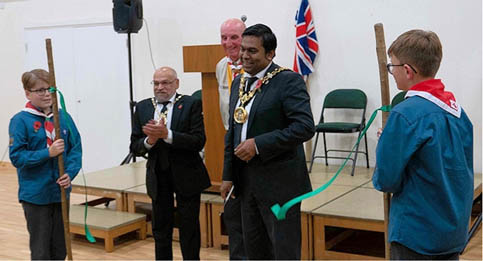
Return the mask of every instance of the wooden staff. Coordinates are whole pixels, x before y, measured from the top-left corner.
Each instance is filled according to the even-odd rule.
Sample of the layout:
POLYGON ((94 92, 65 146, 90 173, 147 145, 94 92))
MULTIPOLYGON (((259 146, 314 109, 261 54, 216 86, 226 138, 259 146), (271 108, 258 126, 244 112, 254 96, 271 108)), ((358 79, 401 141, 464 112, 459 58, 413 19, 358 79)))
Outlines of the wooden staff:
MULTIPOLYGON (((60 185, 61 195, 61 200, 62 214, 64 226, 64 232, 65 244, 68 257, 68 260, 73 260, 72 255, 70 235, 69 226, 69 217, 65 189, 60 185)), ((46 39, 46 45, 48 62, 49 70, 49 86, 56 88, 55 76, 53 60, 51 39, 46 39)), ((61 137, 60 129, 59 114, 58 106, 57 97, 56 91, 51 93, 52 97, 52 107, 54 119, 55 137, 55 141, 61 137)), ((60 153, 58 156, 59 178, 64 175, 64 168, 63 153, 60 153)))
MULTIPOLYGON (((381 102, 383 106, 390 105, 390 95, 389 88, 387 66, 386 68, 387 61, 385 41, 383 23, 378 23, 374 25, 376 41, 376 50, 378 59, 380 80, 381 96, 381 102)), ((389 211, 390 207, 390 200, 391 196, 390 193, 384 193, 384 223, 385 231, 384 235, 385 239, 385 258, 389 260, 390 258, 390 250, 388 238, 389 211)), ((384 129, 389 113, 382 111, 382 126, 384 129)))

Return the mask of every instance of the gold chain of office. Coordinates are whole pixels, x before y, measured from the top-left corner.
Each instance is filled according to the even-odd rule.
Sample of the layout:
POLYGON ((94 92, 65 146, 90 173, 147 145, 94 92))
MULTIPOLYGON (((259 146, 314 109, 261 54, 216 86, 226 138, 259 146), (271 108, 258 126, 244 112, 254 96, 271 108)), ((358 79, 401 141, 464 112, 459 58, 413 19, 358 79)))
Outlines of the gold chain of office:
MULTIPOLYGON (((161 120, 165 123, 163 124, 167 124, 167 110, 163 112, 158 112, 159 120, 160 122, 161 120)), ((155 97, 152 97, 151 99, 153 106, 156 112, 157 104, 155 97)), ((174 103, 175 105, 177 101, 181 99, 184 95, 180 95, 176 97, 174 102, 173 105, 174 107, 174 103)))
POLYGON ((260 80, 261 82, 252 90, 247 93, 244 92, 244 90, 246 79, 244 75, 241 77, 240 81, 239 90, 239 94, 240 106, 237 107, 234 112, 234 118, 235 122, 243 124, 242 123, 246 122, 248 117, 248 113, 245 108, 246 104, 253 98, 256 92, 261 90, 261 86, 269 83, 269 80, 279 73, 286 70, 291 70, 283 67, 279 67, 273 71, 268 73, 260 80))

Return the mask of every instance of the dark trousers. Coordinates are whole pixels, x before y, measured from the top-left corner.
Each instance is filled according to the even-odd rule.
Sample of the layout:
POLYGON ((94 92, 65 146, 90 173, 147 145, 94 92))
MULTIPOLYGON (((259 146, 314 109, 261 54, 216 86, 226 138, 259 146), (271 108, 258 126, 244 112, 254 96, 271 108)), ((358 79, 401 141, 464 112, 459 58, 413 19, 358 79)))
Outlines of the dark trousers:
POLYGON ((241 212, 241 201, 239 197, 234 198, 230 198, 224 207, 224 212, 223 217, 226 228, 228 233, 229 239, 229 252, 230 260, 242 260, 246 259, 245 251, 245 247, 243 241, 242 225, 241 212))
POLYGON ((66 256, 66 251, 62 216, 61 203, 56 203, 45 205, 38 205, 22 201, 22 205, 26 219, 27 227, 30 237, 29 243, 32 260, 65 260, 66 256))
POLYGON ((459 253, 453 253, 441 255, 425 255, 418 253, 407 247, 399 243, 395 242, 391 242, 390 247, 390 259, 393 260, 459 260, 459 253))
POLYGON ((271 211, 270 206, 264 203, 251 191, 250 180, 250 174, 246 166, 241 168, 241 193, 240 197, 241 203, 243 236, 247 258, 251 260, 267 260, 271 259, 284 260, 299 260, 301 255, 301 224, 300 203, 295 205, 287 212, 286 219, 278 221, 271 211))
MULTIPOLYGON (((173 260, 172 247, 172 236, 174 224, 174 191, 171 177, 165 180, 158 179, 157 198, 152 200, 153 210, 152 214, 153 216, 153 234, 155 241, 155 256, 156 260, 173 260)), ((190 196, 186 196, 176 193, 176 210, 179 221, 179 229, 180 243, 183 259, 188 260, 199 260, 200 244, 201 239, 200 232, 199 214, 200 208, 200 193, 190 196)))

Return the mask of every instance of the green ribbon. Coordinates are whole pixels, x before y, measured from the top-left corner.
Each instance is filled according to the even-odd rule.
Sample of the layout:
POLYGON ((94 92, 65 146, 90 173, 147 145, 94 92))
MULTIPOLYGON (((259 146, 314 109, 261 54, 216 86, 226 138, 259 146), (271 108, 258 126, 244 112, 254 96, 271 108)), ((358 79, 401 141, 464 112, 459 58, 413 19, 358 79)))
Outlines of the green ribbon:
MULTIPOLYGON (((49 88, 49 92, 51 93, 58 92, 60 96, 60 103, 62 110, 63 115, 66 120, 66 123, 70 133, 73 133, 70 122, 67 120, 68 118, 64 97, 62 93, 56 88, 52 86, 49 88)), ((75 140, 71 140, 71 141, 74 145, 76 142, 75 140)), ((73 135, 69 135, 73 138, 74 138, 73 135)))
MULTIPOLYGON (((73 133, 70 122, 67 120, 68 118, 64 97, 62 93, 56 88, 52 86, 48 89, 50 93, 58 92, 60 96, 60 103, 64 117, 70 133, 73 134, 73 133)), ((94 243, 96 242, 95 238, 92 235, 87 225, 87 212, 88 208, 87 199, 87 192, 85 195, 85 201, 84 222, 84 226, 86 237, 86 238, 89 242, 94 243)), ((86 186, 86 183, 84 173, 82 169, 83 178, 84 182, 84 186, 86 186)), ((76 144, 78 142, 75 140, 71 140, 72 144, 76 144)), ((68 135, 72 138, 70 139, 75 139, 74 135, 68 135)))
POLYGON ((314 196, 320 193, 329 187, 337 177, 345 166, 357 146, 360 142, 362 138, 365 134, 367 130, 371 125, 377 115, 378 111, 388 112, 392 109, 390 105, 386 105, 379 108, 374 111, 371 116, 365 127, 358 138, 358 139, 351 151, 343 163, 339 168, 332 178, 326 183, 317 189, 313 191, 307 193, 294 198, 285 203, 281 208, 279 204, 272 205, 271 209, 278 220, 285 220, 287 211, 293 206, 301 201, 314 196))
MULTIPOLYGON (((84 226, 86 238, 89 242, 94 243, 96 242, 95 238, 92 235, 87 225, 87 214, 88 210, 87 197, 87 189, 85 189, 86 193, 85 194, 85 200, 84 219, 84 226)), ((85 175, 83 169, 82 170, 82 174, 84 185, 84 189, 86 186, 86 182, 85 175)))

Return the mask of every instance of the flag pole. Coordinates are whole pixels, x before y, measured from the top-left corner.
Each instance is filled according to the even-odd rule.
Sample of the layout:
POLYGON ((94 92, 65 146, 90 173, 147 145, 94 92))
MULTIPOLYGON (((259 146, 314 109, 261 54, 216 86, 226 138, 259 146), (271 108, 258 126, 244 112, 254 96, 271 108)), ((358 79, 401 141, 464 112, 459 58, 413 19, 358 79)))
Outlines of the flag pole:
MULTIPOLYGON (((311 162, 313 160, 312 157, 312 149, 313 151, 312 144, 312 139, 309 139, 309 140, 305 142, 305 150, 306 160, 307 162, 311 162)), ((307 74, 305 79, 306 87, 306 88, 309 95, 309 100, 311 96, 310 93, 309 79, 310 73, 308 76, 307 74)))
MULTIPOLYGON (((65 189, 60 185, 61 197, 61 201, 62 215, 64 227, 64 233, 65 245, 68 257, 68 260, 73 260, 72 254, 71 243, 69 228, 69 217, 68 208, 65 189)), ((49 86, 56 88, 55 76, 53 60, 51 39, 47 38, 46 41, 47 56, 48 60, 49 72, 49 86)), ((60 131, 59 112, 58 108, 57 95, 56 91, 51 93, 52 99, 52 107, 54 121, 55 135, 55 141, 61 137, 60 131)), ((62 153, 57 156, 58 157, 59 177, 62 177, 64 174, 64 166, 63 155, 62 153)))
MULTIPOLYGON (((378 59, 380 80, 381 96, 381 101, 383 106, 390 105, 390 97, 388 78, 388 74, 386 66, 387 62, 386 48, 385 41, 383 23, 378 23, 374 25, 376 41, 376 50, 378 59)), ((390 248, 388 238, 389 211, 390 207, 390 201, 391 197, 390 193, 383 193, 384 211, 384 223, 385 253, 385 259, 390 260, 390 248)), ((389 114, 388 112, 382 111, 382 128, 384 128, 389 114)))

